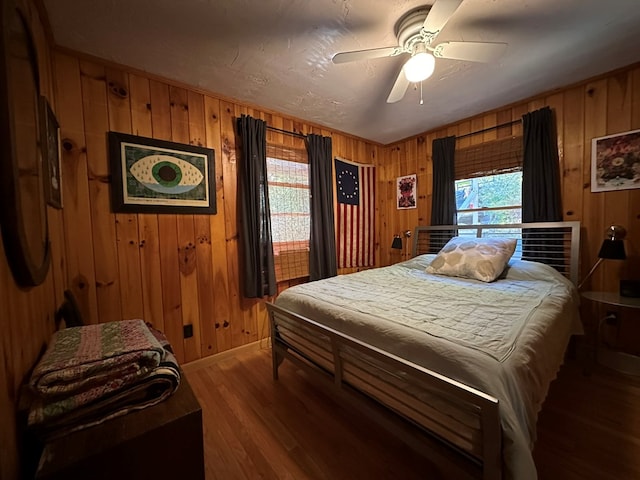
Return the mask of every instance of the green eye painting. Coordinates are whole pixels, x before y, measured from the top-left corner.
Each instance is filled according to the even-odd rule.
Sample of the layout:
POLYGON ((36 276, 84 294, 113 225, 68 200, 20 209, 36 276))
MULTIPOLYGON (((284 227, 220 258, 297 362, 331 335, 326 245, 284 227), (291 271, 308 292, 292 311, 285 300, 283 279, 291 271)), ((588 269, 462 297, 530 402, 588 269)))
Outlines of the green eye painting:
MULTIPOLYGON (((129 168, 127 183, 127 193, 135 194, 139 196, 148 196, 155 197, 154 192, 175 198, 180 198, 192 190, 206 187, 203 182, 204 178, 202 171, 206 170, 199 165, 205 163, 203 158, 197 157, 190 158, 191 161, 184 160, 177 155, 159 155, 155 154, 147 156, 135 161, 129 168), (152 191, 147 193, 141 186, 152 191)), ((190 196, 195 196, 194 201, 202 197, 201 193, 197 192, 190 196)), ((128 146, 124 143, 125 157, 128 146)))
POLYGON ((112 202, 114 211, 133 212, 176 213, 215 213, 215 199, 213 150, 199 146, 178 144, 171 142, 150 139, 109 131, 109 138, 112 175, 112 202))

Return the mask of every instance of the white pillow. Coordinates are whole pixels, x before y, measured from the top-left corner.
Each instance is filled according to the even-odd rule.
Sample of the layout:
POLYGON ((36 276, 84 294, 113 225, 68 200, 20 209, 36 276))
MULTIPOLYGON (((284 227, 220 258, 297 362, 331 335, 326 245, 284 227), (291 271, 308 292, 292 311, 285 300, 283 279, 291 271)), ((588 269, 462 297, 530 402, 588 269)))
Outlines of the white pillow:
POLYGON ((516 239, 496 238, 482 238, 454 237, 446 244, 426 269, 427 273, 476 279, 485 282, 491 282, 500 276, 515 250, 516 244, 516 239))

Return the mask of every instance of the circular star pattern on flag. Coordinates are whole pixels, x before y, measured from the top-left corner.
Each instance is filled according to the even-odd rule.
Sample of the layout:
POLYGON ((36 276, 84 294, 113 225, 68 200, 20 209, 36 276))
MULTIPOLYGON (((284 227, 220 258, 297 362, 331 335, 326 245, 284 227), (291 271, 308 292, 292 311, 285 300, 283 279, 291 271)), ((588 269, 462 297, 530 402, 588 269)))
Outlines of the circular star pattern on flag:
POLYGON ((342 170, 338 175, 338 183, 340 192, 344 197, 348 199, 352 199, 357 196, 358 188, 358 181, 356 177, 353 172, 346 170, 342 170), (348 175, 350 178, 343 182, 343 177, 348 175), (349 188, 349 191, 345 190, 346 186, 350 186, 353 188, 349 188), (345 185, 345 188, 342 187, 345 185))

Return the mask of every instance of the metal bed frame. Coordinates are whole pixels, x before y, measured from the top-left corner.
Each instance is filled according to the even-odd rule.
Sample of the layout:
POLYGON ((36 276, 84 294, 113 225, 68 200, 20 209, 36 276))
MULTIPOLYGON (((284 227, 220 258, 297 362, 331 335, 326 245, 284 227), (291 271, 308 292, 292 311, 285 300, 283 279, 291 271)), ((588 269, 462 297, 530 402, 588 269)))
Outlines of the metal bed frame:
MULTIPOLYGON (((499 402, 495 397, 403 359, 271 303, 266 303, 271 323, 273 378, 278 379, 278 368, 285 358, 301 366, 324 373, 340 391, 345 391, 361 399, 362 395, 377 402, 430 435, 468 461, 483 479, 502 479, 502 435, 499 413, 499 402)), ((436 252, 452 235, 470 235, 476 237, 518 237, 515 258, 527 257, 533 249, 536 258, 552 265, 576 284, 578 277, 578 254, 580 242, 580 222, 553 222, 510 225, 470 225, 417 227, 414 236, 413 255, 436 252), (527 239, 527 247, 522 249, 523 230, 527 239)))

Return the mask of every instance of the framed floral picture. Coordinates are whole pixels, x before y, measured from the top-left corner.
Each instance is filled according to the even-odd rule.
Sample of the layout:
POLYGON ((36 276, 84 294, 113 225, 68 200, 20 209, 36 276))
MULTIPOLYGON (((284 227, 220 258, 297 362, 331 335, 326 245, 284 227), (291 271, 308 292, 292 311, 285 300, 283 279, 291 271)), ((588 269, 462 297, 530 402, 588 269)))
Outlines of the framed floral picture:
POLYGON ((591 188, 591 192, 596 192, 640 188, 640 129, 592 139, 591 188))
POLYGON ((416 208, 417 190, 417 177, 416 173, 415 174, 397 177, 396 183, 397 189, 397 209, 409 209, 416 208))

